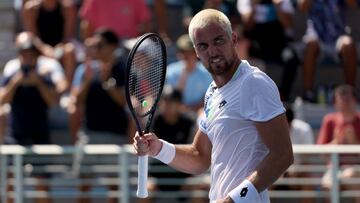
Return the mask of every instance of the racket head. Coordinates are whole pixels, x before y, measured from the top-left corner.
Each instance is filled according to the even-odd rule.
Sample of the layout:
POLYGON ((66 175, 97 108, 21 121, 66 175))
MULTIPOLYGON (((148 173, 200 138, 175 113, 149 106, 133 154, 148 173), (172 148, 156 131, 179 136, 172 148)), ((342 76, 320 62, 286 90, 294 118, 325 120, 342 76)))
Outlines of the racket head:
MULTIPOLYGON (((132 115, 135 120, 139 132, 142 132, 138 118, 148 116, 151 120, 155 111, 161 95, 165 80, 167 63, 166 58, 166 48, 164 43, 160 36, 154 33, 147 33, 139 38, 129 53, 127 63, 125 83, 126 98, 128 106, 132 115)), ((148 128, 151 122, 149 121, 145 128, 148 128)))

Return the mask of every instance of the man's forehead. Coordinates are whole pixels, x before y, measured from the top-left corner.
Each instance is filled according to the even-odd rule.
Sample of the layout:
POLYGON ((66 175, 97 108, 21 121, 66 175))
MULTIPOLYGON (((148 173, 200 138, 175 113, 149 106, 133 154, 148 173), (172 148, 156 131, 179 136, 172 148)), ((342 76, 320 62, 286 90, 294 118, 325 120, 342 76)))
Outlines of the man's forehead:
POLYGON ((225 36, 226 34, 226 33, 223 28, 219 25, 213 24, 209 24, 209 25, 199 28, 194 29, 194 42, 202 41, 203 40, 208 39, 212 39, 216 38, 220 36, 225 36))

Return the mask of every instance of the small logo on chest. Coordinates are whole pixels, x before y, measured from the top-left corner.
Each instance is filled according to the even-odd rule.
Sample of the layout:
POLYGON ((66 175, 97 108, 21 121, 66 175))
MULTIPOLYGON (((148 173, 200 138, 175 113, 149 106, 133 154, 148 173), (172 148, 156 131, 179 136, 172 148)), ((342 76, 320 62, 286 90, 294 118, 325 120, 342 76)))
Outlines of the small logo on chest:
POLYGON ((220 109, 224 107, 227 102, 224 100, 222 101, 221 101, 218 107, 220 109))

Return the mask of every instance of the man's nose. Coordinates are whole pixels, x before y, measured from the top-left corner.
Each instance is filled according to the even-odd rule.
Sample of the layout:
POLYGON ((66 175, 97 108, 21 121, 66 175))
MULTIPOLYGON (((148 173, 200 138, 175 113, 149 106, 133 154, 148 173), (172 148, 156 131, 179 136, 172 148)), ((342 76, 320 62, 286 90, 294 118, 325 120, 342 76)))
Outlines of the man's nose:
POLYGON ((217 47, 213 45, 209 45, 208 50, 208 55, 211 57, 218 55, 218 48, 217 47))

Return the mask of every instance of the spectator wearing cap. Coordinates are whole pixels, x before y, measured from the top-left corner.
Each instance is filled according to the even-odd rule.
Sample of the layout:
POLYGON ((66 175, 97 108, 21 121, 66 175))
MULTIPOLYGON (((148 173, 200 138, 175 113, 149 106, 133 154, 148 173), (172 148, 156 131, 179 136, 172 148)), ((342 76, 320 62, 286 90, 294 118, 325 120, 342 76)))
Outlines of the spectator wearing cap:
MULTIPOLYGON (((295 117, 294 111, 290 106, 286 106, 286 115, 289 127, 291 141, 293 145, 309 145, 314 144, 314 135, 313 130, 310 124, 306 122, 295 117)), ((289 169, 284 175, 285 177, 290 178, 309 178, 313 177, 313 174, 308 172, 295 170, 297 165, 303 165, 310 164, 306 158, 304 154, 294 154, 294 167, 289 169)), ((293 190, 304 191, 315 190, 314 186, 309 184, 304 184, 300 185, 291 185, 286 187, 293 190)), ((309 197, 305 197, 301 199, 300 203, 314 203, 316 199, 309 197)), ((278 186, 274 189, 280 189, 284 186, 278 186)))
MULTIPOLYGON (((10 118, 10 124, 8 127, 9 132, 5 144, 17 144, 27 146, 37 144, 50 144, 50 130, 48 113, 51 107, 57 105, 60 94, 67 88, 67 83, 61 65, 54 59, 42 56, 34 44, 35 36, 28 32, 23 32, 17 35, 15 45, 18 51, 17 57, 6 63, 3 73, 3 80, 0 89, 0 105, 9 104, 11 108, 9 116, 2 114, 3 121, 8 120, 4 118, 10 118)), ((38 185, 37 190, 47 190, 47 186, 38 185)), ((42 202, 49 202, 49 199, 42 199, 42 202)))
MULTIPOLYGON (((152 127, 152 131, 157 134, 160 138, 168 141, 174 143, 181 144, 185 144, 189 143, 192 134, 195 126, 195 121, 186 114, 183 113, 180 107, 182 99, 182 95, 180 91, 169 85, 165 85, 160 102, 159 108, 159 112, 154 119, 152 127)), ((165 179, 174 178, 180 180, 178 181, 184 180, 191 175, 180 172, 175 171, 175 170, 159 161, 154 160, 151 164, 154 166, 167 168, 168 172, 152 170, 150 175, 151 177, 149 181, 149 191, 178 191, 184 189, 188 189, 183 186, 185 182, 182 184, 172 185, 168 185, 161 182, 165 179)), ((145 203, 153 202, 153 199, 147 198, 138 202, 145 203)))
POLYGON ((212 79, 210 75, 203 66, 198 60, 192 43, 188 35, 184 34, 178 38, 176 42, 177 48, 177 57, 179 60, 175 62, 168 65, 166 80, 166 84, 170 85, 182 93, 182 102, 184 105, 185 111, 195 112, 203 106, 203 98, 210 83, 211 83, 212 79))
POLYGON ((60 94, 66 89, 67 83, 61 65, 55 60, 41 55, 34 43, 35 38, 30 32, 23 32, 17 35, 15 45, 18 50, 18 56, 6 63, 3 73, 3 79, 0 90, 0 105, 10 104, 11 108, 10 136, 19 144, 25 145, 40 144, 49 144, 49 130, 48 111, 50 107, 57 105, 60 94))

